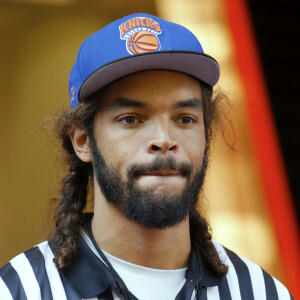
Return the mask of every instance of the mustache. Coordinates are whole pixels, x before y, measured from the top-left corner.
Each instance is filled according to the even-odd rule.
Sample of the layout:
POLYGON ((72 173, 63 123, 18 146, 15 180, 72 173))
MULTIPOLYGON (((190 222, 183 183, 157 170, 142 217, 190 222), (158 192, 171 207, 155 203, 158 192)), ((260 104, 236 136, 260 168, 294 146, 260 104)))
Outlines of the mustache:
POLYGON ((179 172, 181 176, 185 177, 190 178, 193 170, 192 164, 181 162, 183 163, 178 163, 175 159, 171 157, 165 158, 161 157, 157 157, 155 160, 149 163, 141 164, 133 164, 127 168, 127 175, 129 179, 133 179, 144 173, 158 171, 166 171, 170 170, 179 172))

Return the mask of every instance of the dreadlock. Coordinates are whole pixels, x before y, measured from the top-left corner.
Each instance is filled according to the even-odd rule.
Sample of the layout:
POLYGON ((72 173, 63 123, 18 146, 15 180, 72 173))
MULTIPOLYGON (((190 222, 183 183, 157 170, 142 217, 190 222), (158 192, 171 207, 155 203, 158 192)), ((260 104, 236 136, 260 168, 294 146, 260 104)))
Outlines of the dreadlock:
MULTIPOLYGON (((79 228, 87 222, 84 211, 87 201, 89 182, 93 175, 93 168, 92 163, 85 163, 78 158, 74 150, 70 137, 70 135, 76 127, 80 127, 84 128, 89 132, 93 132, 94 120, 104 93, 103 88, 87 98, 71 110, 63 111, 57 120, 55 130, 65 152, 67 163, 69 167, 69 174, 63 178, 61 191, 56 199, 58 203, 54 213, 55 232, 53 238, 55 240, 56 248, 54 255, 54 261, 58 270, 62 272, 76 261, 78 245, 78 236, 79 228)), ((217 276, 222 276, 226 274, 228 269, 221 261, 213 244, 208 223, 196 209, 189 213, 190 221, 190 227, 192 244, 198 248, 204 261, 217 276)), ((219 103, 226 96, 221 92, 215 93, 212 100, 212 91, 211 87, 201 81, 202 92, 203 112, 205 128, 206 141, 208 146, 213 136, 213 126, 220 124, 219 103)))
POLYGON ((62 188, 56 200, 58 204, 54 212, 55 232, 53 238, 55 241, 56 247, 54 255, 54 261, 59 271, 63 271, 65 269, 75 261, 78 245, 78 233, 79 229, 86 221, 85 215, 83 211, 87 202, 88 189, 89 181, 93 173, 93 167, 91 163, 85 163, 78 158, 75 152, 69 134, 78 126, 86 128, 90 128, 93 124, 98 102, 94 98, 90 98, 95 101, 89 101, 89 99, 84 103, 80 103, 76 108, 70 111, 63 111, 57 120, 55 129, 57 136, 61 142, 66 155, 66 161, 69 167, 69 174, 62 179, 62 188))

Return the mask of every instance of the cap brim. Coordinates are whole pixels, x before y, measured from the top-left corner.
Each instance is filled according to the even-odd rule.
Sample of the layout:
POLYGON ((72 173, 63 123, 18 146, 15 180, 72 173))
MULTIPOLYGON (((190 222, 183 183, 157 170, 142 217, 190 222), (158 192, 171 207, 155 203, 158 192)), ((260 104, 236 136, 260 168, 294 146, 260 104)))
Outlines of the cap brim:
POLYGON ((198 52, 182 51, 161 51, 129 56, 112 62, 98 69, 87 78, 83 84, 79 92, 79 101, 87 97, 106 85, 120 78, 140 71, 151 70, 167 70, 181 72, 195 77, 212 86, 216 84, 220 75, 220 68, 216 60, 209 56, 198 52))

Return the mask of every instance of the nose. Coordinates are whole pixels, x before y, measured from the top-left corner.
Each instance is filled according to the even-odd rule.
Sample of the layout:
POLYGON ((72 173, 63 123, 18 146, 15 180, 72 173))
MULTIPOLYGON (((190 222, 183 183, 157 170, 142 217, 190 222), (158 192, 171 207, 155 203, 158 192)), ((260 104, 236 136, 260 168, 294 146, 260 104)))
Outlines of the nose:
POLYGON ((164 154, 172 152, 173 153, 177 152, 178 148, 178 145, 176 141, 171 138, 170 133, 170 129, 167 123, 168 122, 161 122, 154 128, 153 129, 153 139, 151 139, 148 145, 148 153, 154 154, 159 153, 164 154))

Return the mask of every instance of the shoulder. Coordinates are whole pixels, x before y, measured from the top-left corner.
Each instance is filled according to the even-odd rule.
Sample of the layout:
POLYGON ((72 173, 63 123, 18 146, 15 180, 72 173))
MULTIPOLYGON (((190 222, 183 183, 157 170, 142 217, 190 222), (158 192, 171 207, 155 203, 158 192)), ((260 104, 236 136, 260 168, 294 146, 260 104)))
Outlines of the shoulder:
POLYGON ((261 299, 259 300, 270 299, 289 300, 293 299, 285 286, 275 278, 266 272, 258 265, 224 247, 215 241, 213 242, 221 259, 229 268, 227 275, 224 278, 221 283, 226 290, 231 294, 233 299, 261 299))
POLYGON ((53 262, 53 254, 49 245, 48 240, 35 246, 27 251, 16 256, 0 269, 0 299, 3 300, 17 299, 21 300, 26 299, 44 299, 44 295, 51 295, 52 286, 55 285, 55 288, 59 288, 59 285, 62 285, 59 274, 53 262))

